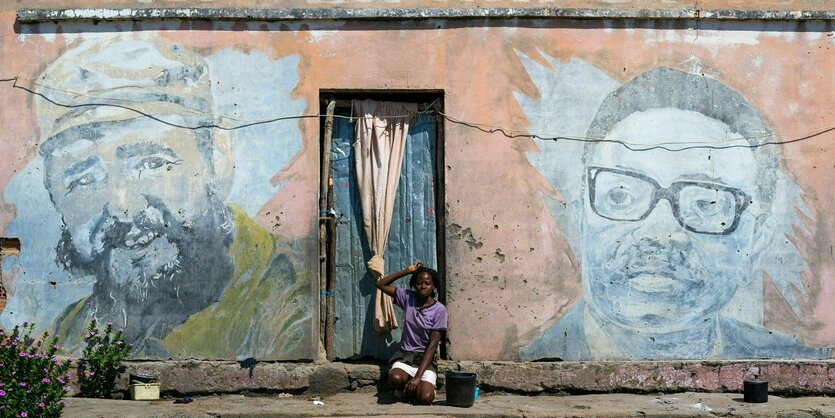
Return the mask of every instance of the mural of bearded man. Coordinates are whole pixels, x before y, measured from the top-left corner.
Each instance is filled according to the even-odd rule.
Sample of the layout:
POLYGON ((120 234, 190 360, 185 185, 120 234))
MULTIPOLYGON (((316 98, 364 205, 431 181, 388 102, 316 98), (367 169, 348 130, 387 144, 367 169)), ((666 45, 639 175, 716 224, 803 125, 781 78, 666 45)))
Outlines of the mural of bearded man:
POLYGON ((192 357, 217 358, 266 357, 282 359, 310 357, 310 282, 305 273, 295 270, 298 243, 271 234, 251 220, 243 210, 226 204, 234 169, 230 142, 225 134, 214 127, 214 107, 208 67, 203 57, 172 43, 114 38, 87 41, 61 55, 38 78, 40 96, 35 103, 42 143, 39 150, 45 166, 44 184, 64 224, 57 248, 58 263, 73 277, 95 277, 92 294, 70 305, 58 318, 55 329, 71 350, 80 344, 85 325, 92 316, 124 329, 139 358, 192 357))

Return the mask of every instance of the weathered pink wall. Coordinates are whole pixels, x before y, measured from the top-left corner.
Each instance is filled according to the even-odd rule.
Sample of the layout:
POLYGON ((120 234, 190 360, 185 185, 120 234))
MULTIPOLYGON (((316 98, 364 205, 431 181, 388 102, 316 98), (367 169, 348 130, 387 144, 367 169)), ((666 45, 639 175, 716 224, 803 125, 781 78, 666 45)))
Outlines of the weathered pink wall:
MULTIPOLYGON (((349 89, 444 90, 444 112, 456 119, 524 133, 531 125, 514 95, 519 93, 537 99, 541 94, 520 60, 520 53, 550 67, 547 55, 563 63, 573 59, 593 65, 621 84, 659 65, 687 71, 694 56, 710 74, 748 99, 782 139, 796 138, 835 126, 835 58, 832 25, 807 31, 798 23, 729 23, 709 29, 669 28, 667 24, 649 22, 637 29, 630 22, 500 21, 481 21, 330 23, 236 23, 232 24, 163 22, 160 32, 158 23, 117 23, 118 31, 139 31, 179 43, 204 55, 230 47, 241 50, 263 52, 273 59, 297 55, 299 82, 293 94, 307 103, 306 114, 317 113, 319 90, 349 89)), ((449 355, 455 359, 516 359, 518 350, 555 323, 582 295, 579 261, 543 202, 543 195, 563 199, 529 163, 527 155, 538 151, 536 140, 514 139, 445 121, 444 135, 446 191, 447 299, 450 314, 449 355)), ((807 294, 796 294, 805 317, 800 321, 766 279, 764 316, 766 327, 788 333, 813 346, 835 346, 835 309, 829 301, 835 296, 835 262, 831 251, 835 227, 830 211, 835 202, 830 179, 835 178, 831 146, 835 132, 829 131, 809 140, 781 147, 785 169, 801 188, 812 217, 801 216, 808 232, 799 231, 795 240, 810 269, 801 275, 807 294)), ((315 233, 319 174, 319 119, 301 119, 298 123, 303 139, 301 151, 274 179, 287 185, 260 209, 257 220, 270 231, 298 238, 315 233)), ((31 95, 0 83, 0 133, 0 190, 35 155, 36 131, 31 95)), ((60 34, 53 40, 18 32, 12 11, 4 13, 0 25, 0 78, 33 78, 68 46, 60 34)), ((0 208, 0 236, 16 214, 16 208, 4 202, 0 208)), ((67 24, 71 31, 96 30, 94 26, 67 24)))

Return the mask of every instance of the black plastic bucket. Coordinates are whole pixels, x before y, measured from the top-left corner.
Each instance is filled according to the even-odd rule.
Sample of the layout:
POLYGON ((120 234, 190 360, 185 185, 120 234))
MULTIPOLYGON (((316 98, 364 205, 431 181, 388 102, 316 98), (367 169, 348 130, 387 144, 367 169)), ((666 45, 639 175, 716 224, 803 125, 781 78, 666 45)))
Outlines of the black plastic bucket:
POLYGON ((752 403, 765 403, 768 399, 768 381, 757 379, 745 379, 743 387, 744 401, 752 403))
POLYGON ((476 377, 476 373, 458 372, 448 372, 445 373, 446 381, 445 379, 447 405, 462 407, 469 407, 473 405, 475 397, 476 377))

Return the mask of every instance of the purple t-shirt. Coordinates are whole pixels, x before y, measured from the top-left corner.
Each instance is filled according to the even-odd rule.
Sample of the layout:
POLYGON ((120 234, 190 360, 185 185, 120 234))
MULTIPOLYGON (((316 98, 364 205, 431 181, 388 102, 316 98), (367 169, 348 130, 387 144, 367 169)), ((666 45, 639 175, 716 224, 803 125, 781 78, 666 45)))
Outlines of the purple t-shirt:
POLYGON ((429 337, 431 332, 436 330, 444 332, 447 328, 448 315, 446 307, 438 301, 430 306, 423 308, 417 308, 417 297, 414 291, 401 288, 396 288, 396 293, 394 299, 394 303, 405 311, 405 326, 401 335, 400 349, 405 352, 425 352, 429 341, 429 337))

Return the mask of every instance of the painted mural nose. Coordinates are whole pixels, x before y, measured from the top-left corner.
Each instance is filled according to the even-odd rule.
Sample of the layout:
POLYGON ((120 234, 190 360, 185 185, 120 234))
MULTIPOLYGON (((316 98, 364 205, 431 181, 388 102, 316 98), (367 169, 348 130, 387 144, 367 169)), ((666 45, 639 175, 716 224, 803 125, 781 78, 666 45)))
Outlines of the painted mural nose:
POLYGON ((660 200, 643 221, 637 221, 642 224, 636 232, 639 236, 653 238, 653 239, 674 238, 676 234, 684 233, 684 229, 677 221, 671 204, 665 200, 660 200))
POLYGON ((110 214, 120 220, 131 220, 147 209, 148 203, 146 199, 143 195, 128 188, 120 188, 112 191, 110 202, 108 208, 110 214))

